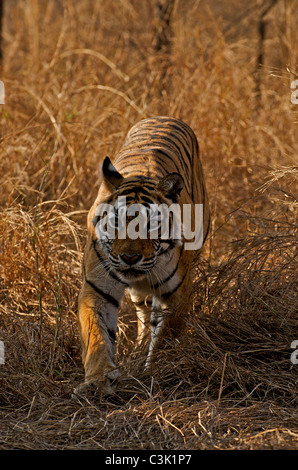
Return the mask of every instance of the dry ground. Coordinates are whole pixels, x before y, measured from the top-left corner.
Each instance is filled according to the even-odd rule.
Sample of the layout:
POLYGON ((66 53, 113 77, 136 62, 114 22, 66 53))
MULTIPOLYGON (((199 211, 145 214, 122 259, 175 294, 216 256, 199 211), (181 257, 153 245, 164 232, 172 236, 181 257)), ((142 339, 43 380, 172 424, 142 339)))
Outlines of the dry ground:
POLYGON ((189 0, 175 1, 170 21, 162 23, 152 1, 30 0, 6 0, 3 29, 3 61, 1 77, 5 85, 6 103, 0 106, 1 140, 0 156, 1 200, 1 291, 0 338, 5 344, 5 364, 0 366, 0 449, 298 449, 297 377, 298 365, 291 363, 291 342, 298 339, 297 262, 297 106, 290 101, 297 60, 298 29, 293 0, 279 0, 268 13, 262 72, 255 70, 258 52, 258 20, 263 2, 189 0), (128 301, 123 302, 118 335, 118 361, 123 372, 115 397, 73 401, 71 391, 83 379, 75 306, 80 283, 81 253, 84 245, 86 213, 97 192, 97 166, 105 155, 113 157, 129 128, 140 118, 164 113, 184 119, 195 130, 200 144, 212 211, 212 231, 201 259, 195 264, 194 304, 187 316, 187 328, 177 344, 166 344, 151 376, 142 373, 145 352, 134 349, 135 319, 128 301), (259 76, 261 80, 261 95, 255 92, 259 76))

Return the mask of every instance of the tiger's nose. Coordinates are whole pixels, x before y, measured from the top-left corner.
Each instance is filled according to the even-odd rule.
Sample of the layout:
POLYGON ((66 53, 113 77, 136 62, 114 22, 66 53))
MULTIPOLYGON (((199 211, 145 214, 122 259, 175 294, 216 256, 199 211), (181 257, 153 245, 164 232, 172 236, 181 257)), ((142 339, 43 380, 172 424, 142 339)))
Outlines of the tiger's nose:
POLYGON ((119 256, 125 263, 131 266, 135 264, 142 259, 142 255, 135 255, 123 254, 119 256))

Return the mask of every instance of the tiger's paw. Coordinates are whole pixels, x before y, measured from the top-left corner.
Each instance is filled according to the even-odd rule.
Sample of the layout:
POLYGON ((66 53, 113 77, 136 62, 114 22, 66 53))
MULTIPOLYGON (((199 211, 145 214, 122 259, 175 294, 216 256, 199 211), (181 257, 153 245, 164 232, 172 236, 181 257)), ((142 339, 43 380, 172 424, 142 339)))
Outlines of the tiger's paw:
POLYGON ((73 392, 72 398, 77 399, 81 397, 90 398, 98 396, 106 396, 115 394, 116 383, 118 378, 120 374, 118 370, 114 370, 106 373, 104 378, 94 378, 87 380, 76 387, 73 392))

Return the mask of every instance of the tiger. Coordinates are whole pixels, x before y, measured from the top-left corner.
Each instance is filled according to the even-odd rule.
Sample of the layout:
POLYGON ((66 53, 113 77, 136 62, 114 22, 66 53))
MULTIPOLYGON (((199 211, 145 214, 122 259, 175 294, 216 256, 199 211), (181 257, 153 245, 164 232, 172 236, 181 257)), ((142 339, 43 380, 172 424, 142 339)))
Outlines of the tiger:
POLYGON ((124 294, 128 292, 135 307, 138 321, 136 344, 140 345, 150 336, 145 369, 151 369, 155 352, 163 338, 177 338, 184 325, 185 312, 189 310, 193 274, 192 263, 195 252, 200 252, 209 232, 210 218, 208 198, 197 138, 191 128, 185 122, 173 117, 160 116, 141 120, 130 129, 120 150, 113 161, 106 156, 101 164, 98 194, 87 216, 87 237, 82 266, 82 284, 78 300, 78 315, 82 354, 85 375, 84 382, 75 389, 76 395, 91 389, 108 394, 113 393, 120 373, 114 359, 115 354, 118 310, 124 294), (196 205, 202 208, 199 223, 202 242, 199 247, 186 249, 185 228, 181 216, 176 225, 182 229, 173 233, 174 219, 171 211, 165 224, 166 232, 162 237, 160 211, 156 211, 159 207, 180 209, 188 205, 193 216, 196 205), (137 236, 138 232, 131 230, 131 235, 122 231, 135 220, 132 213, 123 221, 119 231, 120 209, 128 214, 133 205, 143 209, 143 236, 137 236), (151 221, 156 237, 150 237, 151 221))

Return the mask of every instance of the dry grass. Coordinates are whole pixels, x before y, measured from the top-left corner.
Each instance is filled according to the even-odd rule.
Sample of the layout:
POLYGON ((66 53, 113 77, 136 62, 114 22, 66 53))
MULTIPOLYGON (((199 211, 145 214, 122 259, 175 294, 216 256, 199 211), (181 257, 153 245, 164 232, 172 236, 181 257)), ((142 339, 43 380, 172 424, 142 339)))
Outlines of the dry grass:
POLYGON ((0 366, 0 449, 297 449, 298 427, 297 398, 297 366, 290 362, 291 342, 297 338, 297 109, 290 101, 290 83, 294 78, 298 54, 297 15, 291 14, 295 2, 280 0, 268 15, 261 102, 254 100, 258 3, 239 7, 239 2, 199 1, 175 2, 171 18, 170 43, 156 47, 156 35, 161 25, 152 2, 108 1, 9 0, 6 5, 4 23, 4 58, 1 78, 6 86, 6 104, 0 107, 1 137, 0 160, 1 190, 1 291, 0 339, 5 342, 6 364, 0 366), (83 377, 76 319, 76 302, 80 281, 80 266, 85 234, 85 215, 96 194, 98 164, 105 155, 114 156, 130 126, 141 118, 162 113, 182 118, 194 128, 200 143, 212 210, 212 232, 201 259, 195 264, 194 305, 187 317, 187 330, 176 344, 166 344, 151 376, 143 374, 144 352, 134 350, 135 320, 129 301, 123 303, 118 336, 118 361, 123 372, 115 397, 77 401, 71 399, 71 391, 83 377))

